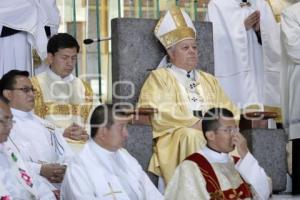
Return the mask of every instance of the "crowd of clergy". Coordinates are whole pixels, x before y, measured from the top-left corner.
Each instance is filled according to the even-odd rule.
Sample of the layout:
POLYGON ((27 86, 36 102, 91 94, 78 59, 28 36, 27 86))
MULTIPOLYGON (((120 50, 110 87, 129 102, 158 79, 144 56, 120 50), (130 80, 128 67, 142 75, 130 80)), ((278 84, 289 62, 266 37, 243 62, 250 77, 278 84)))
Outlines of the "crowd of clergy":
POLYGON ((20 199, 25 200, 53 200, 57 199, 68 200, 176 200, 269 199, 272 194, 272 181, 249 150, 246 140, 239 130, 239 116, 248 109, 260 111, 271 111, 279 113, 277 122, 282 124, 292 143, 291 153, 293 158, 292 172, 292 193, 300 195, 300 152, 300 106, 297 100, 300 95, 299 67, 300 63, 300 3, 296 0, 290 0, 282 12, 280 22, 276 21, 269 3, 264 0, 210 0, 206 17, 213 25, 214 57, 214 75, 195 68, 199 63, 196 30, 190 16, 181 8, 173 6, 160 18, 154 30, 154 35, 167 51, 156 69, 150 72, 143 84, 136 107, 157 109, 157 112, 151 115, 151 124, 153 132, 153 153, 147 170, 158 176, 158 185, 152 182, 137 160, 123 147, 130 134, 127 130, 127 124, 132 122, 133 114, 123 107, 118 105, 102 104, 87 82, 73 75, 80 47, 75 38, 67 33, 57 33, 59 22, 59 15, 55 0, 39 1, 14 0, 16 1, 1 1, 0 14, 0 200, 20 199), (30 66, 33 46, 42 60, 46 58, 48 64, 40 67, 41 73, 34 73, 30 66))

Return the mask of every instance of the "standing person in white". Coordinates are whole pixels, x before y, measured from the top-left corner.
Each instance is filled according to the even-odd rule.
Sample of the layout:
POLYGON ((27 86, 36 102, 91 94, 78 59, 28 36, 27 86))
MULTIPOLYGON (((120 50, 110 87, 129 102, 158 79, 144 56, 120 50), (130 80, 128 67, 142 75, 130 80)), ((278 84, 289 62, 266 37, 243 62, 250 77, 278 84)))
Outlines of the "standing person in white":
POLYGON ((25 164, 18 152, 11 144, 10 140, 7 141, 11 129, 13 125, 12 114, 8 105, 0 98, 0 199, 3 200, 17 199, 30 200, 38 199, 43 200, 56 200, 54 193, 55 188, 53 186, 44 184, 41 180, 41 176, 33 174, 31 168, 25 164))
POLYGON ((283 109, 284 124, 289 134, 289 138, 292 142, 292 190, 293 194, 300 194, 300 154, 299 150, 300 146, 300 107, 299 103, 300 95, 300 13, 300 5, 299 0, 291 0, 294 4, 291 6, 286 8, 282 13, 281 24, 282 36, 283 52, 285 56, 285 64, 282 68, 283 109))
POLYGON ((241 108, 245 108, 254 105, 262 110, 269 111, 277 111, 280 115, 280 89, 279 85, 281 60, 280 29, 274 18, 272 11, 266 0, 211 0, 208 5, 206 20, 213 22, 214 57, 215 67, 215 75, 228 96, 230 96, 234 103, 241 108))
POLYGON ((58 32, 60 18, 59 13, 55 0, 39 1, 41 0, 13 0, 9 1, 5 0, 0 0, 0 73, 0 77, 7 72, 13 69, 26 70, 31 72, 32 59, 31 48, 35 48, 38 54, 43 61, 46 58, 47 54, 46 48, 48 39, 46 38, 58 32))
POLYGON ((70 199, 109 200, 161 200, 163 197, 140 166, 136 159, 131 156, 126 150, 122 148, 124 142, 127 140, 128 134, 126 126, 130 117, 122 115, 115 107, 108 105, 99 105, 93 112, 90 119, 91 131, 91 139, 80 153, 78 157, 74 157, 74 159, 68 167, 61 190, 62 199, 66 200, 70 199))
POLYGON ((39 174, 44 177, 45 182, 50 182, 59 188, 57 184, 62 182, 66 167, 66 163, 73 155, 72 151, 62 136, 63 129, 59 129, 49 122, 38 117, 32 111, 34 104, 34 90, 29 78, 28 79, 29 73, 25 71, 11 70, 2 77, 0 85, 0 92, 8 101, 14 116, 15 123, 10 136, 12 142, 15 147, 29 164, 33 169, 36 174, 39 174))

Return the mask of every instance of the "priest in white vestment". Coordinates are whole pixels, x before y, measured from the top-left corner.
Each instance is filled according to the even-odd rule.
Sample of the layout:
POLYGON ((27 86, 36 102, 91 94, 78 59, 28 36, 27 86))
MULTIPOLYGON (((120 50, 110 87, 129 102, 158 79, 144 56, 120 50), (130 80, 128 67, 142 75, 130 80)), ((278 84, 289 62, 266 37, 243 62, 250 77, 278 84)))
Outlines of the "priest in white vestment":
POLYGON ((211 0, 208 5, 206 20, 213 22, 214 57, 215 69, 215 75, 228 96, 230 96, 234 103, 241 108, 253 108, 263 111, 276 111, 280 116, 280 89, 279 82, 280 78, 281 58, 280 29, 274 18, 272 11, 266 0, 211 0))
POLYGON ((101 105, 94 110, 90 120, 91 128, 91 138, 80 153, 78 157, 74 157, 74 159, 68 167, 61 189, 62 199, 66 200, 70 199, 109 200, 162 200, 163 197, 143 170, 135 158, 133 157, 122 147, 128 136, 126 125, 130 117, 122 115, 116 108, 110 105, 101 105))
POLYGON ((300 194, 300 155, 299 151, 300 145, 300 107, 299 103, 300 95, 300 31, 300 5, 299 0, 291 1, 296 3, 285 9, 282 13, 281 29, 282 31, 282 39, 284 58, 285 63, 282 68, 282 81, 283 110, 284 126, 289 134, 289 138, 292 142, 292 181, 293 185, 292 188, 294 194, 300 194))
POLYGON ((64 129, 59 129, 51 123, 35 115, 32 111, 34 104, 34 90, 29 77, 29 73, 25 71, 12 70, 3 76, 1 80, 1 92, 8 101, 14 117, 13 118, 15 122, 13 129, 11 131, 10 138, 13 144, 23 158, 33 169, 35 173, 43 176, 45 183, 49 181, 54 184, 61 183, 65 172, 67 162, 73 155, 72 151, 62 136, 64 129))
POLYGON ((42 181, 40 176, 34 173, 30 167, 26 165, 19 153, 14 147, 10 139, 7 141, 10 131, 13 125, 12 114, 10 110, 9 106, 0 99, 0 199, 3 200, 17 199, 32 200, 36 199, 45 200, 54 200, 56 199, 53 191, 56 190, 51 184, 46 184, 42 181))
POLYGON ((50 121, 59 127, 66 128, 64 136, 72 146, 75 151, 79 151, 83 146, 88 137, 85 128, 88 117, 93 106, 97 101, 90 86, 87 82, 75 77, 72 73, 76 65, 78 52, 80 48, 78 43, 74 37, 66 33, 59 33, 50 38, 47 46, 48 58, 50 65, 48 70, 32 78, 32 83, 37 92, 36 91, 34 112, 40 117, 50 121))
POLYGON ((271 193, 271 185, 263 168, 260 167, 257 161, 248 150, 246 139, 240 133, 232 112, 223 108, 211 108, 204 116, 202 122, 202 128, 207 140, 207 145, 188 157, 177 168, 174 175, 168 185, 165 194, 165 200, 200 200, 217 199, 251 199, 268 200, 271 193), (235 146, 241 158, 230 156, 228 153, 232 151, 235 146))
POLYGON ((0 73, 0 77, 7 72, 13 69, 26 70, 31 72, 32 60, 32 48, 36 49, 39 56, 43 61, 47 55, 46 48, 48 39, 46 38, 57 32, 60 18, 58 9, 56 6, 56 1, 54 0, 41 1, 37 0, 30 1, 26 0, 16 0, 10 1, 4 0, 0 0, 0 73))

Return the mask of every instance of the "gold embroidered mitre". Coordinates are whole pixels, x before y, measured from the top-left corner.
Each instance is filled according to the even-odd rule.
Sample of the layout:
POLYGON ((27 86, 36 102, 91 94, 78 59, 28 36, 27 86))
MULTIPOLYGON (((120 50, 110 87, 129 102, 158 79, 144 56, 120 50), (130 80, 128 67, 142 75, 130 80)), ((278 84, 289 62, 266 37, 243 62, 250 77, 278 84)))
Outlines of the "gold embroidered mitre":
POLYGON ((186 12, 178 7, 174 6, 160 19, 155 28, 154 33, 157 39, 162 43, 165 48, 166 49, 186 39, 196 39, 196 30, 191 19, 186 12))

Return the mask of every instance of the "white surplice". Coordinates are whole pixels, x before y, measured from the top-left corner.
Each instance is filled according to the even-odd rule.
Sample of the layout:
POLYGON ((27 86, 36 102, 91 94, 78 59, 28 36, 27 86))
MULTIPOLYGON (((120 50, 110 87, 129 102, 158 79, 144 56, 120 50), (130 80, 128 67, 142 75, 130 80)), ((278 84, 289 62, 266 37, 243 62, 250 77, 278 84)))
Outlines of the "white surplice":
POLYGON ((40 172, 41 165, 45 163, 55 163, 66 164, 70 160, 73 155, 72 151, 62 136, 62 129, 59 129, 49 122, 40 118, 31 112, 25 112, 11 108, 13 118, 16 122, 11 130, 10 137, 13 143, 16 147, 25 161, 32 167, 35 173, 39 174, 40 172))
POLYGON ((66 200, 71 199, 108 200, 112 200, 116 199, 121 200, 159 200, 164 198, 150 180, 139 164, 136 159, 131 156, 125 149, 120 149, 115 152, 108 151, 97 144, 91 139, 85 146, 83 150, 80 153, 78 157, 74 157, 74 159, 70 164, 66 172, 61 189, 62 199, 66 200))
POLYGON ((30 72, 31 70, 31 47, 36 49, 43 61, 47 55, 47 45, 48 39, 44 27, 49 26, 51 31, 51 35, 57 33, 59 24, 59 12, 55 0, 39 1, 41 0, 16 0, 10 1, 4 0, 0 0, 0 34, 3 26, 13 29, 21 31, 21 32, 5 37, 0 37, 0 77, 5 73, 13 69, 26 70, 30 72))
POLYGON ((281 61, 280 30, 275 20, 271 9, 265 0, 249 0, 251 6, 240 6, 241 0, 211 0, 208 5, 206 20, 213 23, 214 56, 215 68, 215 75, 227 94, 241 109, 250 104, 261 104, 271 106, 280 107, 280 89, 279 85, 281 61), (244 20, 256 10, 260 10, 260 29, 262 45, 259 44, 257 37, 253 29, 246 31, 244 24, 244 20))
POLYGON ((287 128, 289 128, 289 139, 296 139, 300 138, 300 106, 299 102, 300 96, 300 24, 299 26, 300 20, 300 3, 297 3, 285 9, 282 13, 281 30, 282 28, 282 40, 285 58, 286 63, 283 65, 282 70, 283 107, 284 123, 287 128))
MULTIPOLYGON (((196 152, 204 156, 211 165, 218 179, 222 190, 235 189, 242 183, 241 176, 249 185, 250 183, 253 198, 259 200, 268 200, 271 193, 271 186, 265 171, 259 165, 257 161, 249 151, 243 159, 240 159, 235 165, 230 155, 216 152, 206 147, 196 152)), ((165 200, 178 200, 187 199, 189 200, 210 199, 210 196, 206 188, 206 182, 197 164, 192 161, 187 160, 182 162, 176 170, 174 175, 169 183, 165 193, 165 200)))
POLYGON ((17 199, 32 200, 36 199, 45 200, 54 200, 56 199, 52 190, 56 189, 50 184, 45 184, 41 177, 33 172, 29 166, 27 166, 10 140, 5 143, 0 144, 0 181, 3 188, 4 186, 6 191, 3 195, 0 190, 0 197, 9 196, 13 199, 17 199), (23 179, 18 169, 22 169, 24 178, 23 179), (26 184, 25 179, 32 183, 30 186, 26 184))

